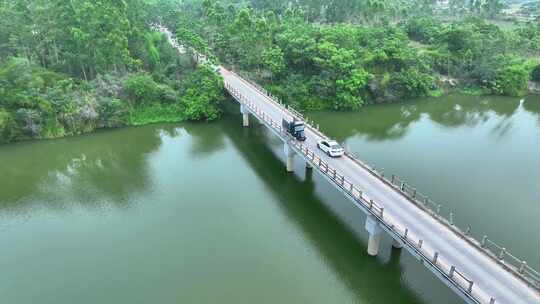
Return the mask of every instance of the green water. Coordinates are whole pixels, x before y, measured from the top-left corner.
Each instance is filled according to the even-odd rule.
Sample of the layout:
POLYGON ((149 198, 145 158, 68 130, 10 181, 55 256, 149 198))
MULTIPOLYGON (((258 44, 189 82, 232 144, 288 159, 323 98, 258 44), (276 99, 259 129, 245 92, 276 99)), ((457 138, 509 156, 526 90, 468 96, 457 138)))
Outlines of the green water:
POLYGON ((456 224, 462 228, 471 227, 471 233, 479 239, 484 235, 509 249, 515 256, 526 259, 530 264, 540 268, 540 255, 530 244, 540 244, 540 219, 540 97, 517 98, 452 96, 447 98, 431 99, 397 105, 370 107, 358 114, 339 113, 321 113, 312 116, 318 121, 325 132, 337 138, 363 159, 390 174, 396 174, 443 206, 442 213, 448 216, 450 212, 454 212, 456 224))
MULTIPOLYGON (((461 303, 458 298, 408 254, 390 249, 390 239, 384 239, 380 255, 376 259, 366 255, 363 215, 316 174, 306 173, 301 162, 297 161, 295 175, 285 174, 279 142, 258 125, 243 130, 239 115, 229 115, 217 123, 203 124, 158 125, 109 131, 75 138, 0 146, 0 297, 3 303, 374 303, 461 303)), ((532 263, 540 264, 540 259, 532 244, 539 244, 539 220, 540 140, 540 99, 508 99, 453 97, 435 101, 417 101, 398 105, 369 107, 358 113, 318 113, 311 115, 326 132, 346 144, 365 159, 388 172, 395 172, 453 210, 459 223, 473 222, 473 230, 493 235, 518 255, 526 256, 532 263)))

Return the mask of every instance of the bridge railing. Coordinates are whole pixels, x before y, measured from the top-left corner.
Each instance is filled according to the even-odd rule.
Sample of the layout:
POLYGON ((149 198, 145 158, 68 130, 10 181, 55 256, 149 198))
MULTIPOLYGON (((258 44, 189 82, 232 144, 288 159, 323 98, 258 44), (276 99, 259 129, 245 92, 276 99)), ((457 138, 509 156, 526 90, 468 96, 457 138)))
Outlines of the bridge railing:
POLYGON ((481 241, 474 238, 471 226, 468 224, 464 230, 456 225, 455 216, 451 210, 445 209, 443 205, 438 204, 396 175, 391 175, 389 180, 383 171, 378 171, 362 162, 356 155, 348 152, 347 154, 354 160, 365 168, 400 192, 418 207, 424 210, 472 245, 490 257, 498 263, 504 268, 520 278, 533 288, 540 289, 540 273, 529 265, 525 260, 517 258, 509 252, 504 247, 497 244, 484 235, 481 241))
POLYGON ((533 288, 540 289, 540 273, 527 264, 525 260, 517 258, 504 247, 489 239, 485 234, 480 241, 474 238, 471 226, 468 225, 463 229, 457 226, 454 213, 450 210, 443 210, 443 206, 434 202, 425 195, 421 193, 415 188, 409 185, 403 180, 396 175, 392 175, 390 182, 393 187, 399 191, 411 201, 447 226, 461 237, 496 261, 503 267, 526 282, 533 288), (444 217, 445 213, 449 217, 444 217))
MULTIPOLYGON (((387 183, 400 192, 412 202, 442 223, 447 226, 458 235, 489 256, 515 275, 519 277, 532 287, 540 290, 540 273, 527 264, 525 260, 517 258, 501 246, 483 236, 483 241, 480 242, 472 236, 471 226, 468 224, 464 230, 459 228, 455 223, 454 213, 450 210, 446 210, 443 205, 438 204, 396 175, 391 175, 390 179, 384 175, 384 170, 378 171, 373 167, 366 164, 358 157, 352 153, 346 152, 349 157, 377 177, 387 183), (488 240, 492 246, 486 246, 488 240), (449 217, 445 217, 446 213, 449 217)), ((328 139, 326 135, 320 131, 318 125, 317 126, 298 111, 289 105, 285 105, 277 98, 256 83, 251 81, 247 76, 240 73, 241 78, 247 82, 262 94, 270 101, 287 110, 304 121, 307 127, 321 137, 328 139)))
POLYGON ((384 213, 384 207, 368 197, 362 190, 320 157, 305 145, 295 140, 286 132, 282 128, 281 124, 275 121, 263 111, 256 106, 256 104, 241 94, 233 87, 225 82, 225 87, 236 100, 247 106, 251 113, 266 125, 282 136, 320 172, 359 205, 366 209, 372 215, 377 218, 384 227, 405 245, 413 251, 415 255, 429 265, 442 276, 452 283, 461 292, 471 300, 476 303, 487 303, 494 304, 496 300, 475 289, 476 284, 455 266, 445 262, 445 260, 435 249, 429 250, 423 240, 418 238, 405 227, 400 227, 394 224, 392 218, 384 213))

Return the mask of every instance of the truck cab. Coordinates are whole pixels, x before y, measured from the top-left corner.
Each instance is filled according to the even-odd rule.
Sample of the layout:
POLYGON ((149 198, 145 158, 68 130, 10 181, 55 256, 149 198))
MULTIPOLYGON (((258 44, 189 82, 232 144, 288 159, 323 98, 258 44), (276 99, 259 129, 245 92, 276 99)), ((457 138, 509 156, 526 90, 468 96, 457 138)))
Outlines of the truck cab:
POLYGON ((295 118, 294 117, 292 121, 287 121, 284 117, 282 121, 282 126, 284 130, 292 136, 299 141, 304 141, 306 140, 305 131, 305 127, 304 122, 295 118))

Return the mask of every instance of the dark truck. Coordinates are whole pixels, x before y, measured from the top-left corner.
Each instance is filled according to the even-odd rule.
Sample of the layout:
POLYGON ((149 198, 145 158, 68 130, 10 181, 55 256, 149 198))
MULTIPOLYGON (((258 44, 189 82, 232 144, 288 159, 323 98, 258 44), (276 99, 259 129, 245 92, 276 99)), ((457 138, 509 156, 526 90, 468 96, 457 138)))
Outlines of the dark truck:
POLYGON ((305 127, 303 121, 298 120, 295 118, 290 122, 283 118, 282 122, 282 126, 284 130, 288 133, 292 135, 293 137, 299 141, 305 141, 306 139, 305 133, 304 131, 305 127))

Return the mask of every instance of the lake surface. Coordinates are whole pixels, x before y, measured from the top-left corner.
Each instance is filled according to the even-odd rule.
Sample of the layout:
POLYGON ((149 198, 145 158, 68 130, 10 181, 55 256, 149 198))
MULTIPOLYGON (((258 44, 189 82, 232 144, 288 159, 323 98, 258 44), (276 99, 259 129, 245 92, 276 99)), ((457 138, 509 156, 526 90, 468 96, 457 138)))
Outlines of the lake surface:
MULTIPOLYGON (((157 125, 109 131, 59 140, 0 145, 0 298, 7 303, 379 303, 461 303, 457 297, 405 251, 391 250, 389 237, 383 239, 380 255, 374 259, 366 254, 365 216, 357 210, 316 173, 306 172, 301 161, 297 159, 295 175, 285 173, 281 144, 260 126, 242 129, 240 115, 232 114, 213 124, 193 124, 157 125)), ((475 235, 488 235, 534 265, 539 265, 540 221, 540 98, 525 99, 453 96, 434 100, 420 100, 399 104, 367 107, 358 113, 314 113, 310 115, 326 133, 342 142, 363 159, 390 174, 395 173, 455 213, 457 223, 462 226, 470 225, 475 235)))

